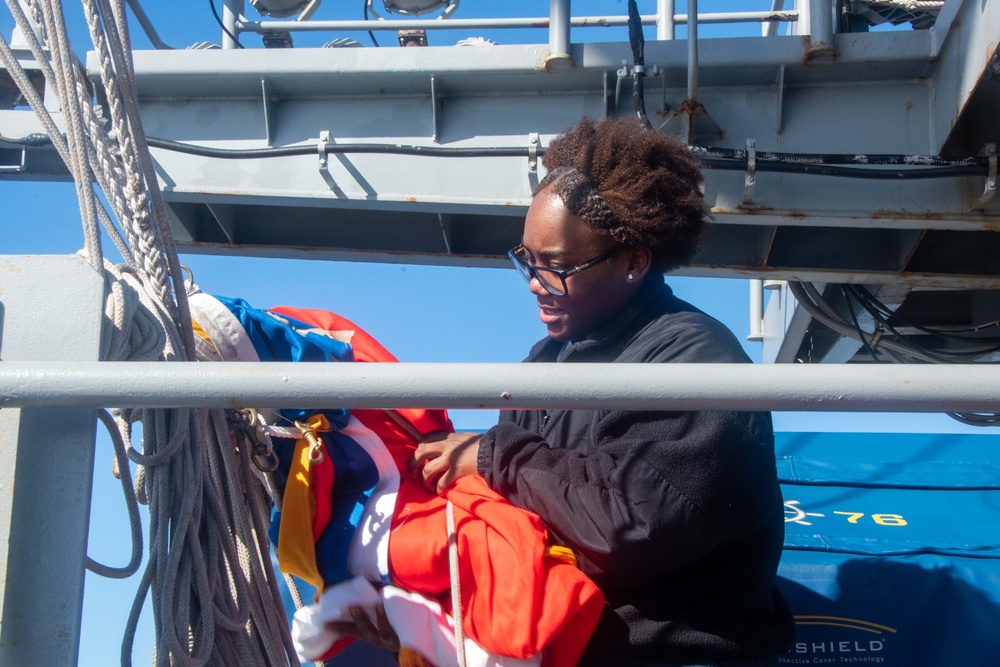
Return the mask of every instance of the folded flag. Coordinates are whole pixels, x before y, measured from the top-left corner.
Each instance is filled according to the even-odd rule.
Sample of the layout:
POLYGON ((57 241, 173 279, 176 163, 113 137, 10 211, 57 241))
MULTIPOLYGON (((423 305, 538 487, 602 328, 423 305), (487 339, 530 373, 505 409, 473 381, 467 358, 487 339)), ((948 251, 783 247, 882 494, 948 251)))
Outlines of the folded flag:
MULTIPOLYGON (((454 430, 445 410, 349 410, 335 409, 262 411, 271 424, 280 498, 276 498, 270 534, 281 570, 312 584, 321 593, 317 602, 296 613, 292 632, 302 661, 326 660, 347 644, 325 625, 342 617, 349 605, 383 605, 402 645, 438 667, 455 664, 454 618, 460 617, 467 665, 534 665, 566 667, 576 664, 599 619, 604 600, 597 588, 560 548, 551 546, 548 532, 536 515, 512 506, 475 475, 462 478, 441 498, 408 476, 407 465, 420 441, 434 432, 454 430), (453 505, 459 557, 457 573, 449 568, 445 506, 453 505), (452 609, 451 582, 458 575, 462 609, 452 609)), ((195 289, 190 299, 198 337, 199 359, 233 361, 396 362, 395 358, 369 334, 349 320, 326 311, 281 307, 258 311, 241 299, 212 297, 195 289)))

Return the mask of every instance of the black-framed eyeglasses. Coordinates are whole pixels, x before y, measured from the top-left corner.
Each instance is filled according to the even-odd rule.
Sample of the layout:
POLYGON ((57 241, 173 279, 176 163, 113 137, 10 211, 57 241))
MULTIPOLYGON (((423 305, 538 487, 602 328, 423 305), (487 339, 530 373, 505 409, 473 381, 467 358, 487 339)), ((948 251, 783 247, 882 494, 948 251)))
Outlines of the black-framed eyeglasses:
POLYGON ((537 279, 544 289, 553 296, 563 296, 568 293, 566 279, 580 272, 609 260, 620 252, 622 248, 616 248, 583 263, 568 269, 556 269, 536 266, 528 263, 527 258, 527 248, 522 244, 510 250, 508 254, 519 274, 529 283, 533 278, 537 279))

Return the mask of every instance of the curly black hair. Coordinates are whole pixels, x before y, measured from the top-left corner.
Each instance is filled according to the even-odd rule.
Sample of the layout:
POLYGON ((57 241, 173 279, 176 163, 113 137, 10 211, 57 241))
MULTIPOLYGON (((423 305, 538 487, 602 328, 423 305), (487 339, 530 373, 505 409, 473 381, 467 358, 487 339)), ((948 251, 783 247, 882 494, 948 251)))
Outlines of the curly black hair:
POLYGON ((669 135, 646 128, 633 118, 606 119, 600 122, 585 117, 574 127, 567 130, 554 139, 544 153, 543 162, 548 172, 539 185, 537 193, 547 188, 562 199, 569 211, 583 220, 593 229, 624 247, 648 247, 652 252, 653 267, 663 273, 689 264, 698 250, 701 236, 707 224, 708 212, 701 189, 703 180, 699 162, 682 142, 669 135))

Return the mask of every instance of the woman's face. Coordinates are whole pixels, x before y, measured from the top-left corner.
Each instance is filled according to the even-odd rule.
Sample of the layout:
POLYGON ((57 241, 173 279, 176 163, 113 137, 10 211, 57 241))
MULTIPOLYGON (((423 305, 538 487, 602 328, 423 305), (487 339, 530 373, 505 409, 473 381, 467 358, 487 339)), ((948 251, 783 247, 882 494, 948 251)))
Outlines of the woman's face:
MULTIPOLYGON (((578 340, 600 328, 619 312, 632 296, 645 271, 634 269, 633 252, 623 251, 609 259, 566 278, 567 292, 564 296, 553 296, 533 277, 529 283, 529 289, 536 297, 541 319, 551 338, 562 341, 578 340)), ((581 219, 569 211, 560 197, 547 188, 535 195, 526 217, 522 241, 530 264, 546 268, 571 269, 614 249, 614 243, 609 239, 599 236, 581 219)))

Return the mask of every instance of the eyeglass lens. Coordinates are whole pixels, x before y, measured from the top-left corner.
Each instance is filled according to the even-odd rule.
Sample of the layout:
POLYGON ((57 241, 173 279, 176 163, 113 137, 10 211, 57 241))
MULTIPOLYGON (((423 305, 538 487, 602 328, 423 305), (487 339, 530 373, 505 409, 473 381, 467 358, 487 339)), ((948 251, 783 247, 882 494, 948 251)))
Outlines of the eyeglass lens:
POLYGON ((551 294, 555 296, 561 296, 566 294, 565 284, 562 277, 557 273, 538 267, 529 266, 521 255, 511 252, 511 258, 519 274, 529 283, 533 277, 537 278, 542 286, 551 294))

